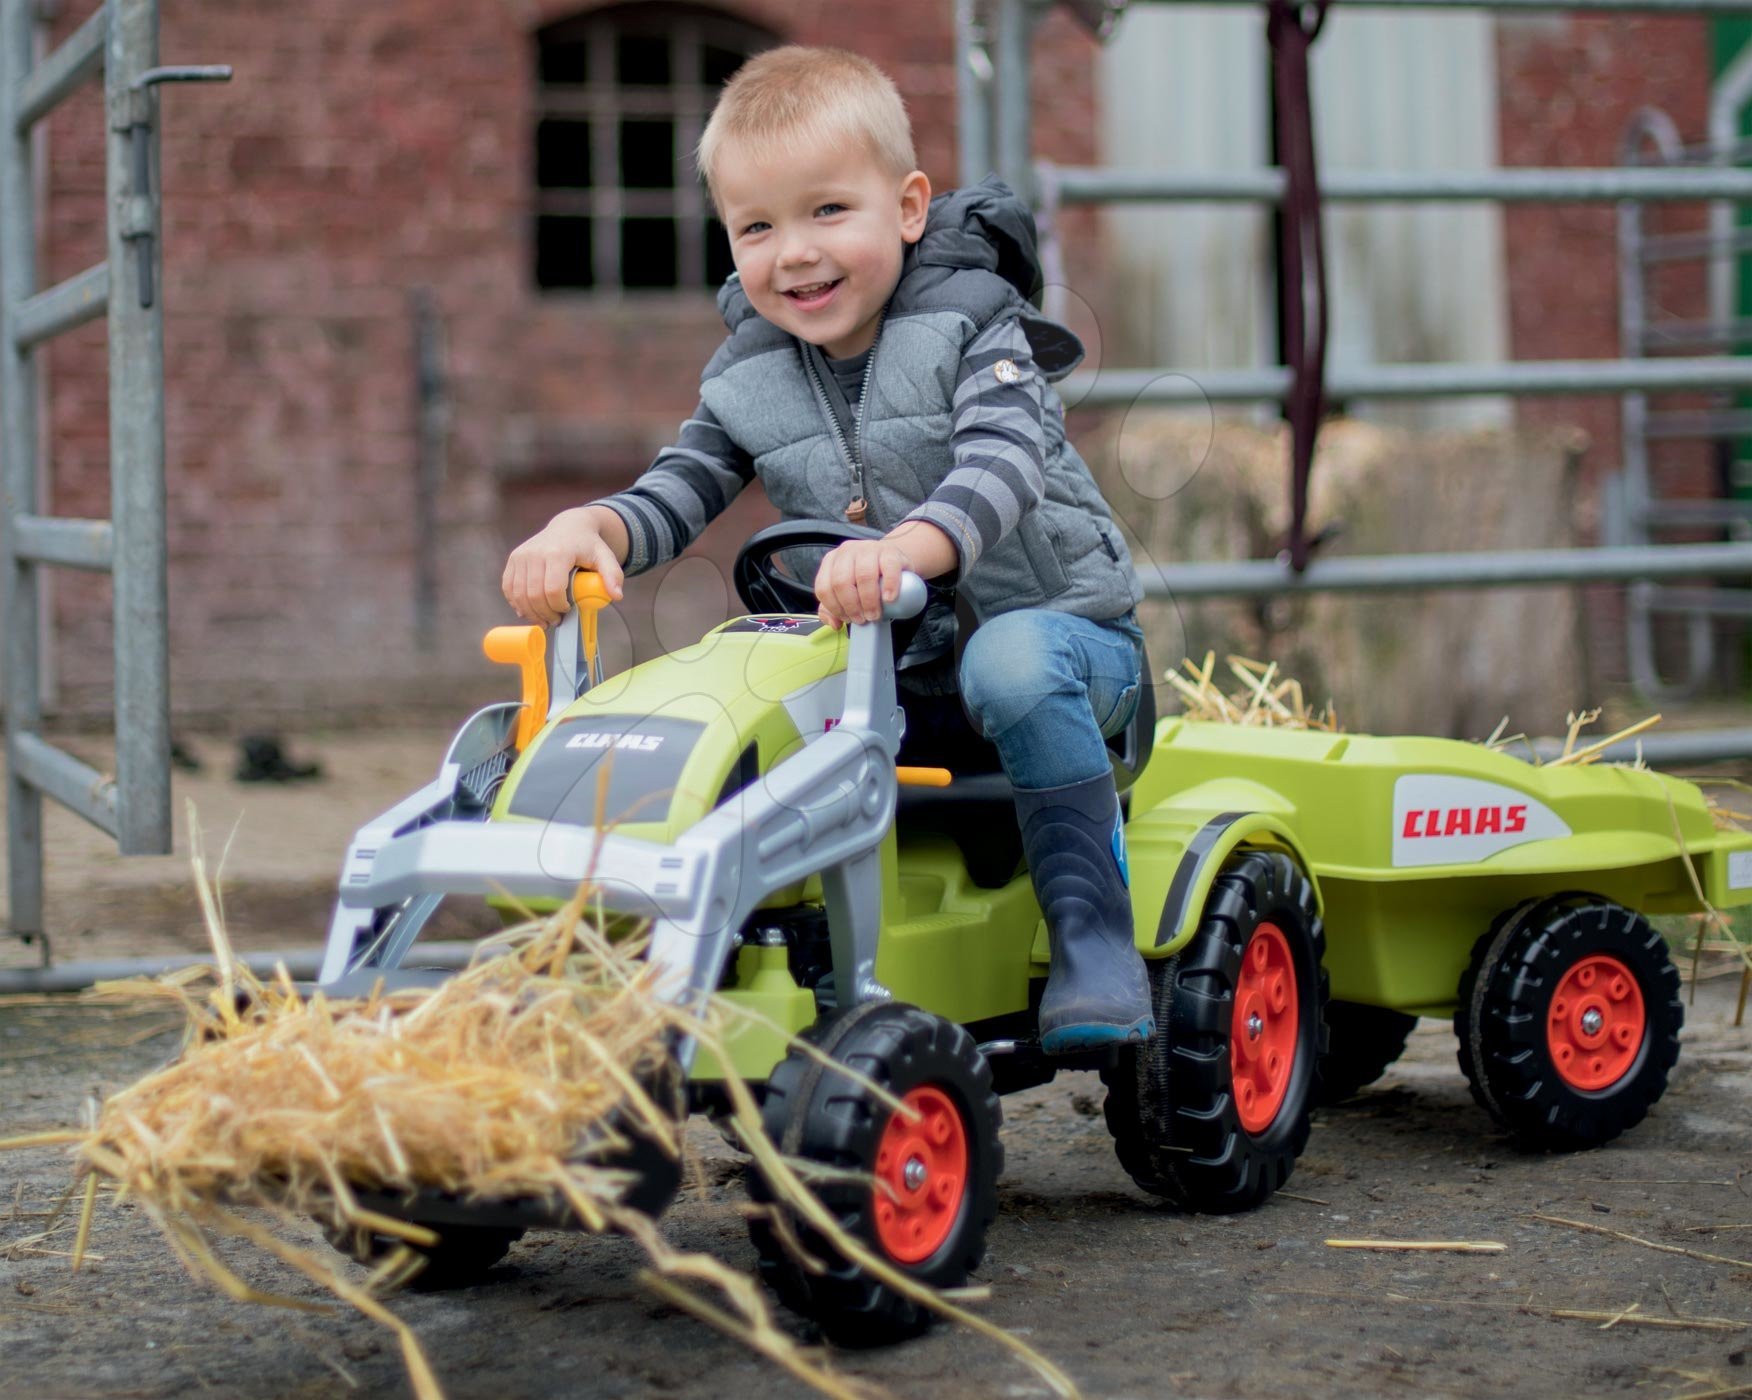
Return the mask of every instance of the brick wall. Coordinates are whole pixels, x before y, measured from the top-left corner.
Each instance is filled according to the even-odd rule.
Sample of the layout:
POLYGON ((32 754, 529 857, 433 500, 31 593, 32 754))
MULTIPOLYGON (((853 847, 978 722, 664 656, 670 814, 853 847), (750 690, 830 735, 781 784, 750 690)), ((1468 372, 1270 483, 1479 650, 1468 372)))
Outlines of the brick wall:
MULTIPOLYGON (((1498 20, 1499 106, 1503 166, 1608 166, 1618 164, 1625 127, 1639 107, 1658 106, 1674 119, 1685 142, 1701 142, 1706 137, 1710 74, 1707 22, 1696 17, 1594 15, 1498 20)), ((1509 205, 1504 217, 1512 355, 1519 359, 1586 359, 1620 354, 1616 215, 1612 204, 1509 205)), ((1601 479, 1621 465, 1620 400, 1612 396, 1521 399, 1517 411, 1523 424, 1575 424, 1588 436, 1583 475, 1584 509, 1595 512, 1601 479)), ((1672 495, 1712 494, 1716 467, 1707 444, 1664 444, 1652 460, 1657 489, 1672 495)), ((1620 589, 1601 587, 1588 590, 1594 672, 1610 680, 1625 675, 1620 589)), ((1706 314, 1703 265, 1680 263, 1648 282, 1651 304, 1664 316, 1700 318, 1706 314)), ((1646 226, 1654 233, 1701 229, 1706 218, 1702 205, 1651 206, 1646 226)), ((1699 400, 1670 395, 1653 401, 1660 408, 1696 406, 1699 400)))
MULTIPOLYGON (((454 710, 459 686, 486 692, 498 684, 477 654, 479 632, 505 618, 496 583, 505 550, 561 506, 615 488, 639 468, 692 404, 696 371, 720 333, 707 297, 687 294, 537 294, 529 254, 534 31, 577 7, 552 1, 385 0, 367 7, 322 0, 292 8, 256 0, 171 0, 164 9, 163 59, 233 63, 232 85, 165 92, 167 426, 175 705, 184 713, 340 709, 424 699, 454 710), (449 408, 436 538, 438 643, 421 653, 414 637, 416 423, 413 294, 429 288, 442 321, 449 408)), ((1703 135, 1708 86, 1707 27, 1698 19, 1600 16, 1499 22, 1501 153, 1505 165, 1613 165, 1625 122, 1644 103, 1668 109, 1688 140, 1703 135)), ((1618 353, 1615 230, 1611 206, 1510 207, 1506 220, 1512 351, 1519 358, 1584 358, 1618 353)), ((955 181, 954 99, 948 0, 829 7, 811 0, 738 0, 724 8, 791 41, 844 44, 883 62, 909 98, 922 164, 940 189, 955 181)), ((103 327, 87 326, 49 353, 55 511, 98 515, 109 509, 103 327)), ((103 256, 101 107, 90 89, 54 117, 44 279, 67 276, 103 256)), ((1036 42, 1036 149, 1067 164, 1095 160, 1095 47, 1061 11, 1051 13, 1036 42)), ((107 709, 110 636, 105 582, 65 573, 54 578, 57 662, 65 709, 107 709)), ((1616 399, 1524 399, 1522 421, 1575 423, 1588 433, 1587 491, 1620 460, 1616 399)), ((1087 210, 1069 227, 1067 278, 1093 306, 1105 304, 1098 227, 1087 210)), ((1664 454, 1657 471, 1677 491, 1707 490, 1714 466, 1697 446, 1664 454)), ((1685 268, 1652 288, 1670 315, 1702 315, 1701 271, 1685 268)), ((756 493, 702 543, 721 562, 766 509, 756 493)), ((1613 590, 1600 590, 1596 658, 1609 674, 1623 669, 1613 590)), ((1657 210, 1655 228, 1698 227, 1700 207, 1657 210)), ((87 11, 70 3, 55 26, 62 38, 87 11)))
MULTIPOLYGON (((478 656, 480 632, 509 618, 496 587, 505 551, 558 508, 623 484, 693 406, 698 372, 722 330, 704 293, 538 294, 530 254, 534 31, 583 7, 550 1, 384 0, 366 7, 338 0, 174 0, 163 8, 163 61, 232 63, 230 86, 165 90, 163 126, 168 475, 174 704, 182 714, 339 711, 426 700, 446 712, 503 684, 478 656), (437 530, 437 645, 422 653, 414 636, 416 429, 413 294, 429 288, 442 322, 449 409, 437 530)), ((949 0, 834 6, 804 0, 739 0, 722 8, 792 41, 853 47, 886 66, 909 99, 922 164, 938 189, 953 185, 956 159, 949 0)), ((99 324, 55 345, 49 362, 56 513, 108 514, 104 336, 99 324)), ((54 119, 45 277, 63 277, 103 256, 101 110, 92 90, 54 119)), ((1094 45, 1058 14, 1043 25, 1039 146, 1062 161, 1092 156, 1094 45)), ((66 711, 107 710, 111 640, 105 584, 64 574, 55 578, 56 653, 66 711)), ((722 561, 769 509, 756 497, 706 538, 707 554, 722 561)), ((55 23, 58 40, 87 13, 76 4, 55 23)))

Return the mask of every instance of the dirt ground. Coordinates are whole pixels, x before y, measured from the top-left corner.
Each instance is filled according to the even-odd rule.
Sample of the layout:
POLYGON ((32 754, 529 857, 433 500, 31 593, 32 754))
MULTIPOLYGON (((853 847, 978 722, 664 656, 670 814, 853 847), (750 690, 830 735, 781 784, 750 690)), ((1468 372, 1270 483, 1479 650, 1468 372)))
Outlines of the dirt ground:
MULTIPOLYGON (((1734 976, 1703 981, 1671 1089, 1646 1122, 1610 1147, 1574 1157, 1532 1157, 1513 1150, 1469 1099, 1445 1024, 1422 1022, 1403 1061, 1377 1087, 1321 1116, 1289 1189, 1244 1217, 1186 1217, 1136 1190, 1113 1158, 1095 1076, 1077 1073, 1005 1101, 1007 1162, 986 1265, 984 1313, 1060 1362, 1089 1396, 1562 1396, 1723 1397, 1752 1390, 1752 1030, 1732 1028, 1734 976), (1328 1237, 1501 1241, 1501 1254, 1398 1254, 1332 1250, 1328 1237), (1544 1215, 1633 1236, 1645 1244, 1535 1218, 1544 1215), (1681 1319, 1726 1319, 1707 1331, 1681 1319)), ((69 1180, 66 1159, 49 1149, 0 1155, 0 1395, 25 1397, 314 1396, 406 1393, 397 1346, 379 1327, 343 1310, 328 1316, 236 1304, 184 1274, 141 1210, 100 1210, 87 1269, 69 1274, 70 1222, 31 1244, 69 1180)), ((398 1298, 452 1396, 706 1396, 771 1400, 806 1393, 747 1352, 642 1292, 630 1242, 550 1234, 527 1237, 482 1287, 398 1298)), ((234 936, 246 947, 310 946, 320 934, 339 857, 352 828, 433 771, 445 734, 301 736, 292 753, 324 764, 323 781, 279 788, 233 783, 227 744, 196 740, 205 773, 178 776, 179 796, 193 796, 212 860, 230 835, 226 905, 234 936)), ((163 1018, 14 998, 0 1003, 0 1137, 77 1122, 85 1103, 163 1062, 177 1042, 163 1018)), ((50 923, 58 960, 199 949, 201 938, 184 857, 121 862, 65 813, 51 814, 50 923)), ((913 1344, 839 1358, 844 1369, 906 1396, 1027 1397, 1049 1393, 1034 1375, 989 1342, 942 1327, 913 1344)), ((739 1161, 703 1123, 693 1128, 706 1171, 666 1218, 673 1241, 750 1268, 739 1161)), ((284 1268, 238 1249, 226 1255, 251 1284, 315 1301, 317 1293, 284 1268)), ((6 965, 28 965, 33 951, 0 944, 6 965)))

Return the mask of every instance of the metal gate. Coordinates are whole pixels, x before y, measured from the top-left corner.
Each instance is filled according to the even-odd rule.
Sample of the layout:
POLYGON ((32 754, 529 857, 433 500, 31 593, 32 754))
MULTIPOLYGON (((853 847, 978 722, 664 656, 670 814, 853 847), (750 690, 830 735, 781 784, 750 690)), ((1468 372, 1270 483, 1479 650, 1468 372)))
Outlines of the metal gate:
MULTIPOLYGON (((1045 165, 1031 160, 1030 36, 1051 0, 992 0, 982 16, 966 2, 957 9, 963 179, 976 179, 992 168, 1037 205, 1049 230, 1056 206, 1113 202, 1239 202, 1281 206, 1288 181, 1282 168, 1191 174, 1045 165)), ((1233 597, 1318 592, 1399 592, 1620 581, 1646 586, 1658 580, 1752 577, 1752 541, 1713 544, 1630 544, 1555 551, 1483 552, 1317 559, 1298 572, 1285 561, 1257 560, 1140 568, 1147 597, 1233 597)), ((1487 395, 1640 394, 1673 390, 1742 390, 1752 387, 1752 357, 1717 355, 1481 364, 1339 365, 1324 375, 1329 396, 1346 399, 1398 399, 1487 395)), ((1752 169, 1712 168, 1503 169, 1441 173, 1334 171, 1320 175, 1321 196, 1339 202, 1418 202, 1721 201, 1732 225, 1731 202, 1752 202, 1752 169)), ((1101 371, 1066 381, 1065 397, 1086 407, 1131 407, 1137 404, 1288 402, 1299 386, 1290 366, 1198 372, 1195 378, 1169 368, 1101 371)), ((1506 11, 1618 11, 1717 14, 1752 14, 1747 0, 1339 0, 1376 9, 1479 8, 1506 11)), ((1644 737, 1641 750, 1653 761, 1675 763, 1752 755, 1752 727, 1714 732, 1644 737)), ((1076 0, 1071 7, 1104 36, 1127 0, 1076 0)), ((1213 0, 1261 6, 1263 0, 1213 0)))
POLYGON ((43 916, 43 798, 54 799, 116 838, 121 854, 165 854, 171 850, 162 310, 160 283, 157 86, 164 81, 230 78, 229 68, 158 68, 158 0, 108 0, 56 50, 36 63, 38 8, 35 0, 0 0, 0 483, 0 561, 6 584, 3 643, 10 933, 38 942, 48 962, 43 916), (41 737, 39 620, 44 566, 111 573, 114 585, 116 772, 102 774, 41 737), (111 521, 58 518, 47 514, 39 489, 39 350, 48 340, 108 312, 111 521), (38 229, 33 130, 63 99, 101 71, 105 88, 107 259, 53 287, 38 290, 36 260, 38 229))

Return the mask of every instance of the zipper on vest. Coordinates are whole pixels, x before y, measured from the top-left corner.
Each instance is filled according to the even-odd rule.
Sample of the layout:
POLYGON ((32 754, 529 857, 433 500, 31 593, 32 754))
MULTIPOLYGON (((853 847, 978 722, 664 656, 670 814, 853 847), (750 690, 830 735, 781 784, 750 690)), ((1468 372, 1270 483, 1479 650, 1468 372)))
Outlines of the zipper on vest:
POLYGON ((803 350, 802 356, 821 410, 829 425, 836 443, 852 477, 853 500, 846 513, 851 523, 867 523, 874 527, 875 521, 869 518, 869 502, 864 480, 863 453, 864 404, 867 395, 882 327, 880 320, 865 366, 854 411, 855 428, 853 441, 848 440, 830 403, 812 356, 803 350))
MULTIPOLYGON (((870 504, 865 482, 863 440, 866 417, 865 404, 886 316, 886 307, 879 317, 861 381, 857 404, 854 409, 855 460, 857 465, 855 502, 862 502, 864 507, 860 514, 861 519, 869 515, 870 504)), ((871 518, 868 522, 874 527, 876 522, 871 518)))

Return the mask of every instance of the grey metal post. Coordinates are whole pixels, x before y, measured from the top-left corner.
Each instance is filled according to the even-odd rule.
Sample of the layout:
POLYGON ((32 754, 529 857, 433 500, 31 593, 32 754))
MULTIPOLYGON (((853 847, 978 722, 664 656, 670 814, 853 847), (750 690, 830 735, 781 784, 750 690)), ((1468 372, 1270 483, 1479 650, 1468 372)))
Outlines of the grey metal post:
POLYGON ((29 351, 18 347, 8 312, 35 292, 35 211, 29 128, 19 129, 18 102, 33 51, 33 0, 0 0, 0 471, 4 472, 0 504, 0 561, 6 570, 6 610, 3 624, 7 759, 8 865, 11 931, 39 939, 43 932, 42 793, 22 777, 16 755, 17 735, 34 731, 40 722, 38 631, 38 577, 34 566, 18 557, 11 524, 17 515, 37 510, 37 390, 35 370, 29 351))
POLYGON ((959 184, 964 187, 975 184, 993 169, 991 142, 991 62, 985 47, 985 34, 978 17, 978 0, 954 0, 959 184))
POLYGON ((135 82, 158 58, 158 0, 111 0, 104 94, 108 121, 110 405, 112 517, 114 521, 116 756, 118 787, 117 835, 121 854, 168 854, 171 849, 168 620, 165 512, 162 298, 158 293, 160 264, 156 87, 135 82))
POLYGON ((995 32, 996 106, 996 149, 998 173, 1025 201, 1033 202, 1032 139, 1031 42, 1038 0, 996 0, 995 32))

